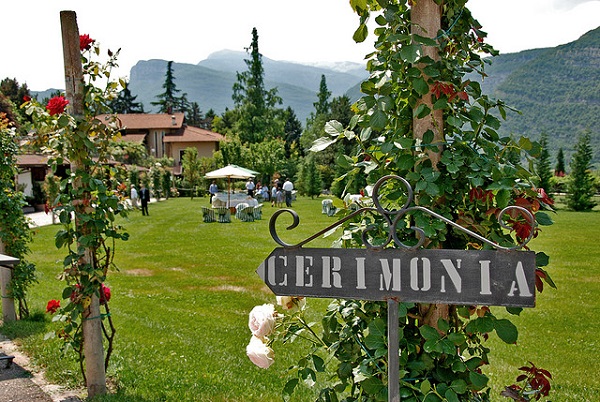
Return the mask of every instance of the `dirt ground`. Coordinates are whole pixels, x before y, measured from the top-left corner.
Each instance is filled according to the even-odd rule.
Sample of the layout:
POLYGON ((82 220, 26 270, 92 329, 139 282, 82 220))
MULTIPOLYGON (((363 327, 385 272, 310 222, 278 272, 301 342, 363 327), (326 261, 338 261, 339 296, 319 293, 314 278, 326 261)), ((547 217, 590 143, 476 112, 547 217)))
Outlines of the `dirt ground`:
POLYGON ((84 390, 72 390, 59 386, 48 383, 45 379, 42 371, 32 366, 28 357, 19 351, 17 346, 8 339, 0 334, 0 355, 10 355, 15 357, 12 364, 9 368, 5 368, 7 361, 0 361, 0 402, 80 402, 84 400, 84 390))

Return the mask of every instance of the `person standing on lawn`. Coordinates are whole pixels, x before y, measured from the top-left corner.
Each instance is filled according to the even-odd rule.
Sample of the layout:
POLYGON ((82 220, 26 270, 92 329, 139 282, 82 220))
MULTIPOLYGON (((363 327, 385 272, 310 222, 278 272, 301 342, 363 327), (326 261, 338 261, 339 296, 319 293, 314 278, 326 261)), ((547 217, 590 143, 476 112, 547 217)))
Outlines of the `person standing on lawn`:
POLYGON ((254 197, 255 184, 254 183, 252 178, 249 178, 246 184, 246 188, 248 196, 253 197, 254 197))
POLYGON ((141 187, 140 192, 140 196, 142 215, 144 215, 148 216, 149 215, 148 208, 148 204, 150 200, 150 193, 148 189, 146 188, 144 184, 142 184, 141 187))
POLYGON ((286 206, 290 208, 292 207, 292 199, 293 183, 287 178, 283 184, 282 188, 285 194, 285 198, 286 206))
POLYGON ((216 183, 217 182, 213 180, 209 187, 209 191, 210 197, 209 202, 212 203, 212 200, 214 196, 218 193, 218 187, 216 183))
POLYGON ((132 206, 134 209, 138 209, 138 193, 135 187, 135 185, 131 184, 130 198, 132 206))

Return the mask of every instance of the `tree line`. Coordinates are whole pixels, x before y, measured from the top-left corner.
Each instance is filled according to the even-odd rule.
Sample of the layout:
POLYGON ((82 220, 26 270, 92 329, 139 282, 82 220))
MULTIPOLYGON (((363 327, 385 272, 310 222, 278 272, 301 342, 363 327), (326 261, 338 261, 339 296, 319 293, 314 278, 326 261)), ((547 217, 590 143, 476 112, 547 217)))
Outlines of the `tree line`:
MULTIPOLYGON (((172 180, 165 180, 169 166, 174 162, 168 158, 156 159, 149 156, 143 145, 123 142, 114 145, 113 153, 116 159, 127 164, 147 167, 157 171, 137 177, 131 172, 130 179, 135 185, 142 181, 153 187, 166 198, 173 193, 171 188, 205 188, 208 184, 203 177, 207 171, 229 164, 237 164, 260 172, 258 179, 264 184, 270 184, 274 178, 289 177, 294 181, 299 192, 309 196, 317 196, 325 190, 339 197, 346 193, 359 193, 366 185, 364 174, 349 168, 347 157, 353 151, 349 141, 340 141, 317 154, 309 151, 315 140, 328 136, 324 128, 328 121, 335 120, 347 127, 354 113, 349 99, 346 95, 332 98, 324 74, 321 79, 313 110, 303 127, 291 106, 283 109, 277 88, 266 88, 262 56, 259 50, 258 31, 253 28, 251 44, 247 49, 249 58, 245 60, 247 70, 236 74, 237 79, 232 88, 234 107, 217 116, 213 109, 203 114, 197 102, 189 102, 186 93, 177 88, 171 60, 167 64, 163 92, 157 95, 153 106, 157 106, 159 113, 184 112, 186 124, 211 130, 223 134, 226 138, 211 158, 199 158, 192 148, 187 149, 182 161, 183 176, 172 180)), ((590 210, 595 205, 593 198, 600 185, 600 177, 593 171, 590 132, 584 132, 580 136, 576 152, 572 155, 568 177, 562 147, 558 152, 554 170, 550 165, 547 133, 542 133, 540 144, 542 148, 537 166, 540 186, 550 192, 568 192, 568 207, 577 210, 590 210)), ((6 78, 0 82, 0 109, 18 130, 28 118, 18 106, 32 94, 26 84, 19 84, 16 79, 6 78)), ((124 84, 123 89, 110 104, 114 113, 144 113, 144 107, 124 84)))

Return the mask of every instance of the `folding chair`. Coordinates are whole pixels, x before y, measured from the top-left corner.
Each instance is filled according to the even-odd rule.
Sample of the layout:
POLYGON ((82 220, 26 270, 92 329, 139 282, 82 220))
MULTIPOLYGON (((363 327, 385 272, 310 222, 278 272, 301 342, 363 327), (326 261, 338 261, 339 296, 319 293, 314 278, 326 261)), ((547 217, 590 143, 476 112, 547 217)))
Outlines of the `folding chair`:
POLYGON ((215 207, 215 211, 217 212, 218 217, 218 221, 221 223, 229 223, 231 222, 230 213, 230 209, 227 207, 215 207))
POLYGON ((262 210, 263 204, 259 204, 259 205, 253 207, 253 216, 255 220, 261 220, 262 218, 262 210))
POLYGON ((216 221, 215 214, 215 210, 211 209, 213 208, 204 207, 203 205, 202 209, 203 221, 206 223, 214 222, 216 221))

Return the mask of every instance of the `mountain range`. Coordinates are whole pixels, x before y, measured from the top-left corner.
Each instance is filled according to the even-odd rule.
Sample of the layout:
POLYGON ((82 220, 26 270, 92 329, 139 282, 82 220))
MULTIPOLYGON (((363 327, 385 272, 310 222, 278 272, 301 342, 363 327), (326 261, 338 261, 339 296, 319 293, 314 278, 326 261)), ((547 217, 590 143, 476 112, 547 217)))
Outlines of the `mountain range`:
MULTIPOLYGON (((579 135, 589 130, 596 168, 600 168, 600 27, 583 35, 577 40, 557 47, 527 50, 516 53, 502 54, 493 58, 491 65, 486 67, 487 77, 481 82, 484 93, 504 101, 507 105, 518 109, 520 113, 510 112, 500 129, 502 135, 526 136, 537 140, 542 132, 547 133, 551 158, 554 164, 559 148, 563 149, 567 166, 579 135)), ((347 94, 353 102, 360 97, 360 83, 369 76, 364 65, 350 62, 325 65, 310 65, 273 60, 262 56, 266 89, 277 88, 285 109, 289 105, 303 124, 313 111, 322 75, 325 75, 328 89, 334 97, 347 94)), ((172 63, 175 83, 181 94, 185 93, 189 102, 197 102, 204 113, 212 109, 217 115, 232 107, 232 87, 236 80, 236 73, 248 70, 244 60, 250 58, 249 53, 224 50, 212 54, 197 64, 172 63)), ((156 96, 163 92, 167 60, 141 60, 131 69, 129 87, 133 95, 137 95, 137 101, 142 102, 147 112, 153 112, 152 102, 157 100, 156 96)), ((481 79, 470 75, 469 79, 481 79)))
MULTIPOLYGON (((272 60, 263 56, 262 60, 264 70, 265 88, 270 89, 276 87, 278 95, 283 99, 283 108, 291 107, 302 124, 314 109, 313 103, 317 101, 317 96, 322 75, 325 75, 328 89, 332 93, 332 97, 343 95, 347 90, 368 77, 368 73, 362 64, 348 62, 319 66, 272 60)), ((232 88, 237 79, 236 73, 248 70, 244 60, 251 57, 247 53, 228 50, 223 50, 215 53, 195 65, 173 62, 172 66, 176 87, 181 91, 178 95, 186 93, 188 101, 198 103, 202 112, 206 113, 211 108, 219 115, 227 108, 233 108, 232 88)), ((137 101, 142 102, 146 111, 152 111, 151 102, 157 101, 156 96, 164 91, 162 87, 165 80, 167 60, 154 60, 140 61, 131 68, 129 86, 131 93, 138 96, 137 101)))

